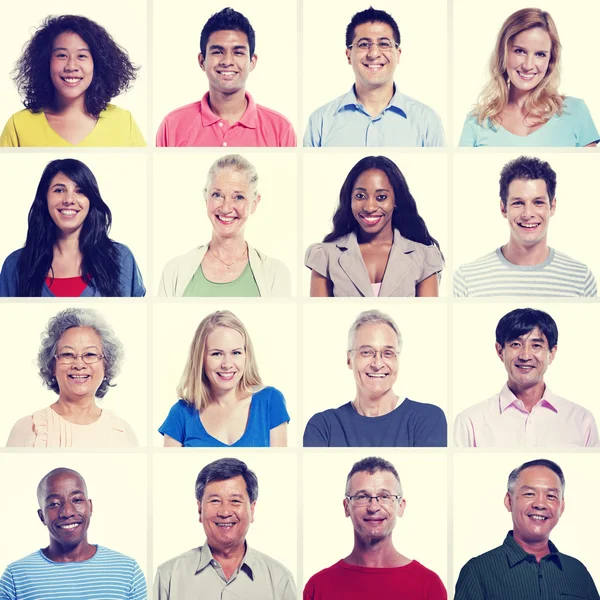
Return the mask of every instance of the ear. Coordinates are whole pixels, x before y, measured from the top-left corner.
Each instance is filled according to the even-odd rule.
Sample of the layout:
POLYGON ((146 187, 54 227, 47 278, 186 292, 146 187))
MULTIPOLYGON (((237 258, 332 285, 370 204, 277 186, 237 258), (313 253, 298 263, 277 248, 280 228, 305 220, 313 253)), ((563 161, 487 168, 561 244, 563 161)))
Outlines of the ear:
POLYGON ((351 49, 346 48, 346 54, 348 62, 348 64, 352 64, 351 59, 351 49))
POLYGON ((46 525, 46 523, 44 518, 43 513, 41 509, 38 509, 37 512, 39 518, 44 525, 46 525))
POLYGON ((504 499, 504 504, 508 512, 512 512, 512 500, 509 492, 507 492, 504 499))
POLYGON ((403 498, 402 498, 399 503, 397 514, 398 517, 402 517, 404 513, 404 511, 406 507, 406 500, 403 498))
POLYGON ((564 512, 565 508, 565 502, 564 497, 561 502, 560 508, 560 512, 559 517, 560 518, 564 512))
POLYGON ((550 364, 551 364, 554 359, 557 352, 557 345, 555 345, 550 351, 549 365, 550 364))
POLYGON ((556 207, 556 197, 554 197, 550 203, 550 214, 552 217, 555 213, 556 207))
POLYGON ((399 61, 402 50, 400 47, 397 50, 398 55, 397 56, 397 60, 399 61))
POLYGON ((90 508, 90 517, 92 516, 93 512, 93 504, 91 499, 88 499, 90 508))
POLYGON ((250 506, 251 510, 251 519, 250 521, 251 523, 254 522, 254 513, 256 502, 255 500, 254 502, 252 502, 250 506))
POLYGON ((201 501, 197 500, 198 511, 199 517, 199 522, 202 523, 202 506, 201 501))
POLYGON ((502 214, 504 218, 507 218, 507 208, 501 198, 500 200, 500 209, 502 214))
POLYGON ((253 71, 257 63, 258 58, 257 54, 253 54, 250 60, 250 66, 249 70, 250 72, 253 71))
POLYGON ((346 517, 350 517, 349 506, 349 502, 347 498, 344 498, 343 502, 345 514, 346 517))
POLYGON ((350 351, 348 351, 347 354, 347 365, 350 370, 352 370, 353 369, 351 355, 350 351))
POLYGON ((205 71, 205 60, 203 54, 200 52, 198 55, 198 62, 200 67, 202 71, 205 71))
POLYGON ((259 194, 258 193, 255 199, 254 199, 252 208, 251 209, 250 214, 253 214, 255 211, 261 199, 261 195, 259 194))
POLYGON ((496 342, 495 345, 495 347, 497 354, 501 361, 505 360, 504 359, 504 348, 500 344, 496 342))

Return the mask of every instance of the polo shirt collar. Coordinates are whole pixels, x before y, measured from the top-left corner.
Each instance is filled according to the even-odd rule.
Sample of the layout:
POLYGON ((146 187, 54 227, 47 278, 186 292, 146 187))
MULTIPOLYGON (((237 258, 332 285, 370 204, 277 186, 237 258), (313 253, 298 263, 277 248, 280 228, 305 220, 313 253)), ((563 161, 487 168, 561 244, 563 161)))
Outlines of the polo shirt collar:
MULTIPOLYGON (((247 108, 238 122, 244 126, 251 129, 256 129, 258 122, 258 115, 257 106, 251 95, 247 92, 245 92, 245 97, 248 103, 247 108)), ((203 127, 210 127, 222 119, 213 113, 209 104, 209 92, 206 92, 200 101, 201 109, 201 119, 203 127)))
MULTIPOLYGON (((514 539, 512 530, 508 532, 503 544, 503 548, 507 557, 510 568, 525 560, 529 560, 533 555, 526 552, 514 539)), ((559 552, 556 546, 549 540, 548 542, 550 553, 541 559, 551 559, 556 561, 561 568, 562 568, 559 552)))
MULTIPOLYGON (((560 412, 561 402, 561 398, 555 394, 546 386, 542 399, 538 403, 539 406, 547 408, 557 413, 560 412)), ((510 389, 507 382, 503 387, 500 393, 500 409, 501 415, 508 407, 513 406, 518 409, 519 409, 517 405, 520 401, 510 389)))
MULTIPOLYGON (((240 570, 244 570, 253 581, 254 579, 254 567, 256 558, 253 550, 249 547, 245 541, 245 554, 239 568, 240 570)), ((197 573, 212 565, 211 564, 214 558, 207 542, 201 548, 199 560, 195 572, 197 573)))
MULTIPOLYGON (((382 112, 392 108, 404 117, 408 119, 405 95, 400 92, 395 83, 394 84, 394 93, 388 105, 384 108, 382 112)), ((355 107, 362 106, 358 100, 355 90, 355 85, 353 85, 349 91, 343 96, 339 107, 338 112, 348 107, 355 107)))

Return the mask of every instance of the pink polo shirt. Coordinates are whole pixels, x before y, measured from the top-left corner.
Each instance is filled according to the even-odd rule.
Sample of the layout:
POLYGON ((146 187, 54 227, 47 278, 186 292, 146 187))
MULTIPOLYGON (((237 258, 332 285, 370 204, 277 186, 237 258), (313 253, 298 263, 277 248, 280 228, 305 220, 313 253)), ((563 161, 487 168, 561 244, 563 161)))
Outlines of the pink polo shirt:
POLYGON ((159 127, 156 138, 156 147, 219 146, 225 147, 230 146, 256 147, 261 146, 279 147, 284 146, 296 146, 296 135, 290 122, 283 116, 275 111, 256 104, 249 92, 244 93, 249 104, 239 121, 230 125, 211 111, 208 100, 208 91, 200 101, 184 106, 173 111, 166 116, 159 127))

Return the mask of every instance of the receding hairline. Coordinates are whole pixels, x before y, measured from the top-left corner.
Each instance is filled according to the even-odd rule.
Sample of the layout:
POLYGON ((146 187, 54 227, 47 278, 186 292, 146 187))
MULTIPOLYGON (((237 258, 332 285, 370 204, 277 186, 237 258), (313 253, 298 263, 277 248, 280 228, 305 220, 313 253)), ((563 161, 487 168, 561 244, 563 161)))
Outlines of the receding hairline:
POLYGON ((41 508, 44 498, 45 500, 45 492, 49 481, 59 476, 68 475, 78 478, 82 484, 82 491, 84 491, 87 497, 87 486, 85 480, 81 474, 72 469, 64 467, 61 467, 54 469, 45 475, 40 481, 37 488, 37 495, 38 503, 41 508))

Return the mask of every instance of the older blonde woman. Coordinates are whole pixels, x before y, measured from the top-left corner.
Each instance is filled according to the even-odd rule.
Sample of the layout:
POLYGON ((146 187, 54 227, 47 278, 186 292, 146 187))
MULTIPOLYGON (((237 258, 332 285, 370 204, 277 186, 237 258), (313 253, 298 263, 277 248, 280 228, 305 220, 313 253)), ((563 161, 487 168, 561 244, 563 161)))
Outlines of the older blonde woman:
POLYGON ((159 431, 164 437, 164 446, 209 446, 213 447, 236 446, 287 446, 287 424, 290 419, 282 393, 275 388, 263 386, 255 360, 253 346, 247 331, 241 321, 230 311, 217 311, 204 318, 195 332, 188 358, 177 392, 181 399, 173 406, 159 431))
POLYGON ((537 8, 525 8, 514 13, 507 18, 500 31, 490 61, 490 80, 481 92, 479 100, 473 111, 467 116, 459 143, 460 146, 534 146, 538 147, 555 146, 561 147, 596 146, 600 136, 584 100, 562 95, 558 92, 561 45, 556 26, 550 14, 537 8))
POLYGON ((204 193, 208 218, 212 225, 212 236, 209 243, 195 248, 186 254, 169 261, 163 271, 158 296, 185 296, 194 297, 205 296, 230 297, 289 296, 291 287, 289 270, 280 261, 268 257, 245 242, 245 226, 248 219, 255 211, 261 199, 257 189, 258 177, 254 165, 238 154, 221 157, 210 168, 204 193))

